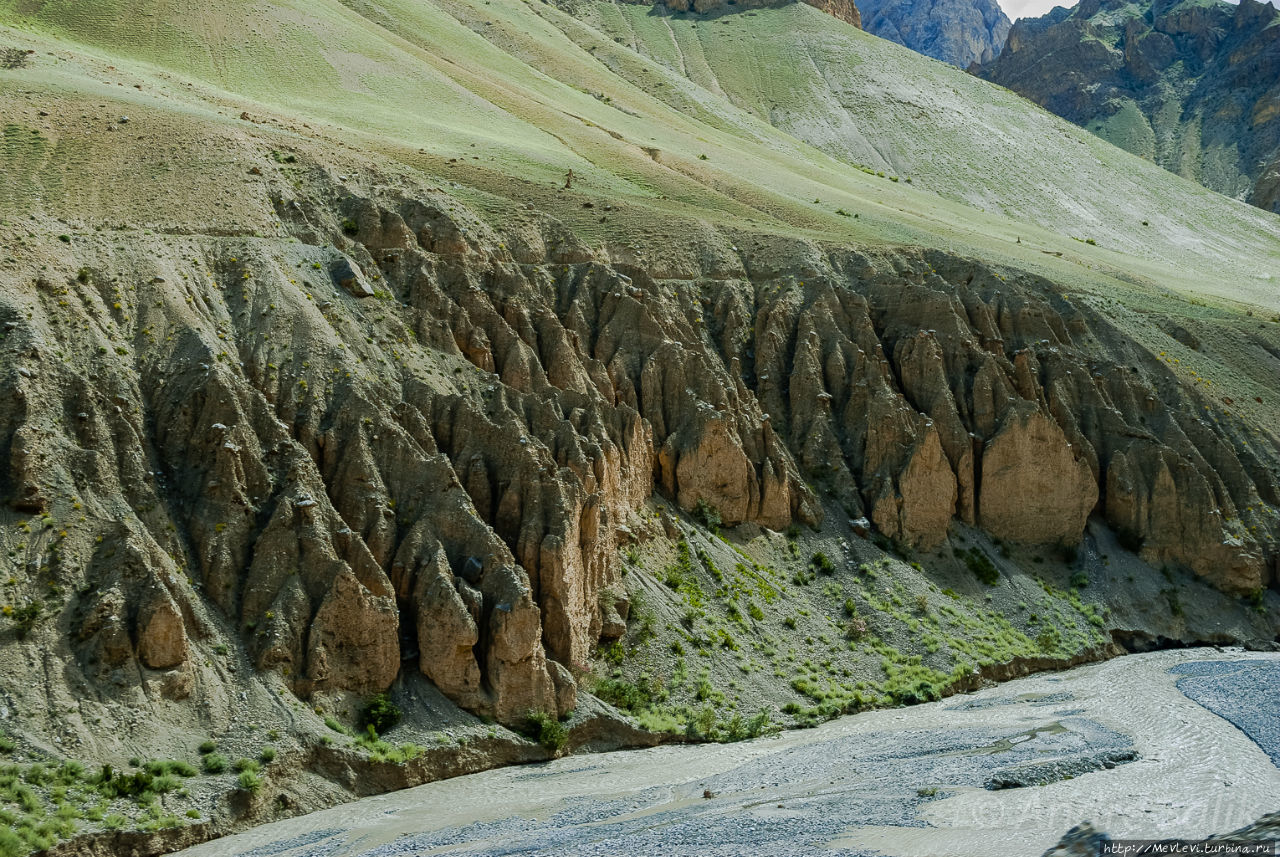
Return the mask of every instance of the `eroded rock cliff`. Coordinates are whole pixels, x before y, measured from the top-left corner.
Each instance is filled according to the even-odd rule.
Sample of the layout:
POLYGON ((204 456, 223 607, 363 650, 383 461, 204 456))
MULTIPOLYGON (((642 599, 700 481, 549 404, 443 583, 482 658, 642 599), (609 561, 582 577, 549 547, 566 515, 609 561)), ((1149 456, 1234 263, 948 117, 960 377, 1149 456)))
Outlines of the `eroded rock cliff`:
POLYGON ((275 209, 295 241, 140 236, 148 254, 129 260, 106 238, 76 237, 59 267, 4 292, 4 497, 29 534, 6 545, 24 569, 19 602, 54 590, 34 631, 74 640, 75 667, 88 681, 149 682, 172 699, 214 679, 192 650, 233 628, 260 670, 277 674, 298 697, 383 691, 403 669, 418 669, 459 706, 515 724, 531 709, 564 714, 575 705, 574 677, 600 640, 617 637, 626 612, 617 549, 636 510, 654 491, 732 524, 820 526, 826 508, 869 518, 886 537, 907 547, 937 547, 956 518, 1011 542, 1074 545, 1091 514, 1101 515, 1152 562, 1183 565, 1232 594, 1276 582, 1276 440, 1257 437, 1209 396, 1178 382, 1165 362, 1089 307, 1040 278, 934 252, 830 249, 790 239, 718 235, 700 257, 666 262, 663 272, 586 247, 547 216, 530 213, 499 234, 438 190, 356 192, 319 170, 275 209), (370 284, 372 295, 353 294, 340 269, 370 284))

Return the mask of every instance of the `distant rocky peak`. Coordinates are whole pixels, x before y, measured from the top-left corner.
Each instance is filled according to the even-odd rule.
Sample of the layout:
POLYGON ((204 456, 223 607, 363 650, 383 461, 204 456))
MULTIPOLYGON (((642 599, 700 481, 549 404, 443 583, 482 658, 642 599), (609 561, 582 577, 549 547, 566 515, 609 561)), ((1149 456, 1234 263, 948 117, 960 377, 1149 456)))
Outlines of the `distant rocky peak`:
POLYGON ((863 14, 864 30, 917 51, 928 56, 965 68, 971 64, 988 62, 998 55, 1010 30, 1011 22, 995 0, 863 0, 860 4, 863 14))
POLYGON ((1214 190, 1274 212, 1280 212, 1280 64, 1280 12, 1271 3, 1244 0, 1237 6, 1221 0, 1083 0, 1073 9, 1058 8, 1038 19, 1021 18, 1010 31, 1003 53, 971 72, 1008 88, 1117 145, 1214 190))

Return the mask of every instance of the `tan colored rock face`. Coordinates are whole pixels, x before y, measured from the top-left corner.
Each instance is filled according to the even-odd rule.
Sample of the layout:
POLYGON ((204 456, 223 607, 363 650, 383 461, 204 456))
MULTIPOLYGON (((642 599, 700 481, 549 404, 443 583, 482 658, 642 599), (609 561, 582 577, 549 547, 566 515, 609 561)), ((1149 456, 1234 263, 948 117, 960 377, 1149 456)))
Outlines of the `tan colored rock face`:
POLYGON ((348 690, 364 694, 380 692, 388 688, 399 671, 398 623, 394 602, 371 594, 349 571, 339 574, 312 622, 307 658, 307 675, 317 688, 348 690))
POLYGON ((1228 593, 1245 594, 1269 584, 1273 578, 1267 567, 1264 549, 1241 522, 1229 527, 1215 487, 1191 461, 1154 445, 1136 443, 1114 457, 1109 468, 1106 489, 1106 515, 1110 524, 1140 544, 1141 554, 1155 564, 1172 563, 1186 565, 1228 593))
POLYGON ((138 621, 138 649, 139 657, 145 665, 154 669, 167 669, 179 666, 188 659, 189 648, 181 613, 177 606, 167 594, 158 594, 140 610, 138 621))
POLYGON ((1024 543, 1051 543, 1074 544, 1080 540, 1087 519, 1098 500, 1097 483, 1087 463, 1076 456, 1060 427, 1040 411, 1013 413, 984 449, 981 460, 981 487, 978 523, 994 536, 1024 543))
POLYGON ((684 509, 694 509, 700 501, 718 510, 725 525, 732 526, 747 520, 750 505, 749 487, 751 467, 741 447, 722 419, 711 418, 702 423, 700 436, 688 447, 676 452, 675 479, 677 500, 684 509))
POLYGON ((417 607, 417 631, 421 671, 437 685, 441 691, 464 707, 472 709, 482 708, 485 704, 481 688, 482 674, 474 652, 480 638, 478 625, 483 596, 459 577, 453 576, 441 547, 436 553, 430 565, 420 571, 414 599, 417 607))

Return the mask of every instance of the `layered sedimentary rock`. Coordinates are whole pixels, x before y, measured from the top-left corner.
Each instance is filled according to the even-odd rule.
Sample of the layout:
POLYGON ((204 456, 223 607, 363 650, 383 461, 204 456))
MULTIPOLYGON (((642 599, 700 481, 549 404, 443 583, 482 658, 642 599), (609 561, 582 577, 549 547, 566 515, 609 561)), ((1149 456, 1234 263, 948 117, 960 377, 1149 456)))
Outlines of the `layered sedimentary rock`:
POLYGON ((44 609, 71 629, 78 668, 89 681, 156 682, 157 691, 179 699, 208 678, 191 651, 228 633, 239 636, 257 669, 275 673, 298 696, 380 692, 406 669, 419 670, 460 706, 513 723, 533 709, 564 713, 576 703, 572 671, 626 627, 617 542, 631 516, 656 490, 688 510, 714 511, 726 525, 819 525, 832 510, 870 519, 883 534, 907 547, 936 548, 957 518, 1007 540, 1072 545, 1094 512, 1133 538, 1151 561, 1185 565, 1233 593, 1274 583, 1277 486, 1275 438, 1242 443, 1239 423, 1175 379, 1165 363, 1047 281, 936 252, 829 249, 790 239, 709 235, 703 253, 656 261, 586 248, 551 218, 530 214, 499 234, 436 190, 352 192, 320 173, 276 210, 295 243, 245 238, 151 238, 149 262, 132 268, 95 251, 5 298, 0 440, 8 458, 3 497, 40 529, 28 546, 34 584, 73 593, 44 609), (373 295, 338 280, 357 269, 373 295))

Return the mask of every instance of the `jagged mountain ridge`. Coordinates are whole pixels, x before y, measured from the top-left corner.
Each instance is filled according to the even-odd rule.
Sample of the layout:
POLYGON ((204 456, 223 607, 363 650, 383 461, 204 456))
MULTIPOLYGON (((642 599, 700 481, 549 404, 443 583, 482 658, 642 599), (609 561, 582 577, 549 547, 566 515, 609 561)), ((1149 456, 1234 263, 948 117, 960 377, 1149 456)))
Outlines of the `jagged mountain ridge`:
POLYGON ((1246 0, 1237 5, 1220 2, 1147 3, 1131 4, 1088 0, 1071 9, 1058 8, 1039 19, 1020 19, 1010 34, 1006 51, 977 71, 982 76, 1007 87, 1124 148, 1213 189, 1273 212, 1280 211, 1280 117, 1275 110, 1280 76, 1280 15, 1272 4, 1246 0))

